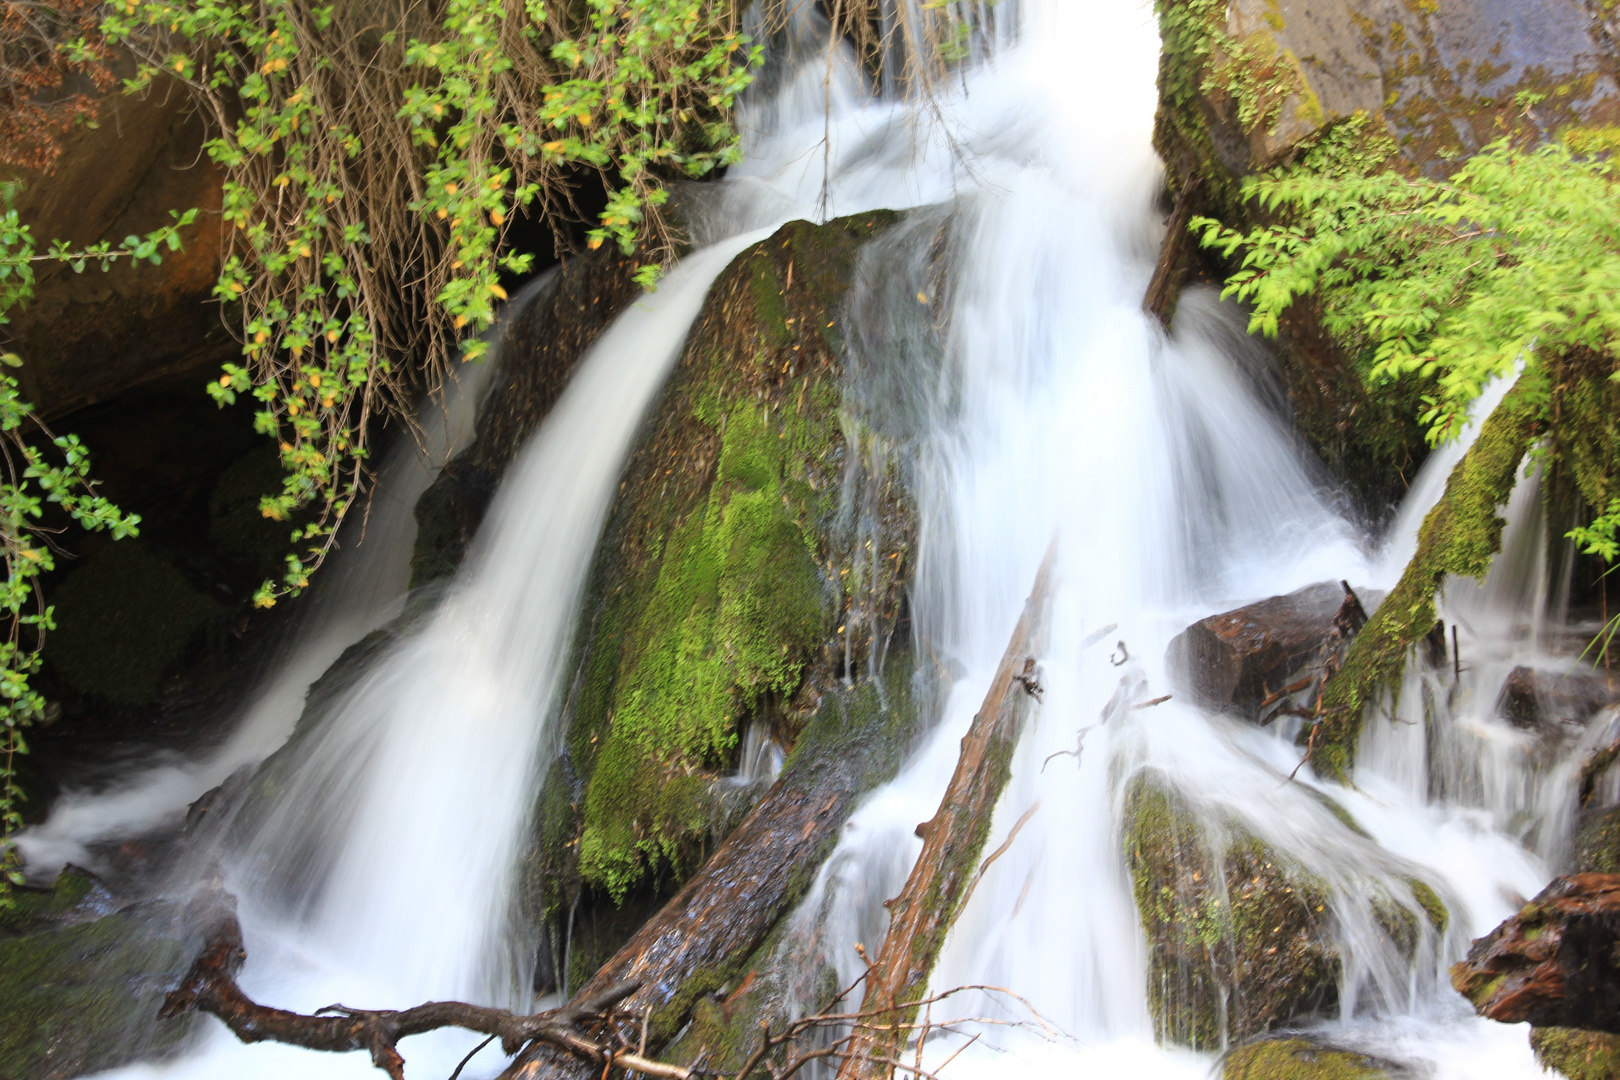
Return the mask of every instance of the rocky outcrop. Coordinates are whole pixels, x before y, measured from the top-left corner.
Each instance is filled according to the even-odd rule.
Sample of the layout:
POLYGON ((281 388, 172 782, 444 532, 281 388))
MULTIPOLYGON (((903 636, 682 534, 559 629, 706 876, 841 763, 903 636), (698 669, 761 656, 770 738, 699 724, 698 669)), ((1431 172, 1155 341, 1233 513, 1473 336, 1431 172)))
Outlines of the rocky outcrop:
POLYGON ((1497 712, 1516 726, 1529 730, 1554 727, 1560 723, 1580 724, 1620 698, 1600 673, 1586 669, 1575 669, 1567 672, 1551 673, 1520 665, 1511 671, 1500 692, 1497 704, 1497 712))
POLYGON ((1530 1035, 1530 1043, 1537 1061, 1543 1068, 1572 1080, 1620 1080, 1620 1036, 1598 1032, 1556 1027, 1534 1027, 1530 1035))
POLYGON ((1342 583, 1323 582, 1199 620, 1170 641, 1165 664, 1174 689, 1202 708, 1219 711, 1228 709, 1258 719, 1262 705, 1274 705, 1307 665, 1320 669, 1331 652, 1349 640, 1367 619, 1359 597, 1342 583))
POLYGON ((1582 873, 1556 879, 1518 913, 1473 944, 1466 959, 1451 968, 1452 985, 1471 1001, 1479 1014, 1504 1023, 1529 1022, 1540 1027, 1574 1028, 1620 1035, 1620 874, 1582 873))

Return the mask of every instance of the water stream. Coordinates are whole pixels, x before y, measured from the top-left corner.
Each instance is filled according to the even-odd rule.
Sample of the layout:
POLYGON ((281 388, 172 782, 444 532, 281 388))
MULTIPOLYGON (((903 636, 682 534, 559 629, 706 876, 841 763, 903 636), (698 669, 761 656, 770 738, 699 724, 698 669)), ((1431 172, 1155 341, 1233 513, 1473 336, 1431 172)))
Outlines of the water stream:
MULTIPOLYGON (((874 245, 852 301, 854 395, 909 434, 921 503, 920 557, 912 592, 915 632, 956 676, 938 725, 895 780, 864 801, 795 917, 820 952, 793 962, 831 966, 852 982, 858 942, 873 945, 920 846, 912 829, 932 814, 1049 540, 1058 537, 1057 583, 1042 677, 1046 693, 1017 752, 989 843, 1038 805, 959 917, 934 982, 1014 988, 1066 1036, 993 1028, 952 1062, 948 1076, 1107 1075, 1206 1077, 1220 1045, 1193 1051, 1160 1047, 1148 1004, 1147 955, 1122 848, 1126 792, 1144 772, 1176 790, 1216 834, 1239 826, 1324 882, 1341 973, 1336 1003, 1317 1022, 1324 1036, 1447 1078, 1538 1077, 1522 1029, 1480 1021, 1448 987, 1444 967, 1550 877, 1574 820, 1570 771, 1607 720, 1548 747, 1496 716, 1496 690, 1515 663, 1550 663, 1545 536, 1532 476, 1510 504, 1507 552, 1486 585, 1449 588, 1441 614, 1458 629, 1466 668, 1414 667, 1397 701, 1369 722, 1354 790, 1324 783, 1299 764, 1295 721, 1261 727, 1171 701, 1133 709, 1169 692, 1165 647, 1192 620, 1324 579, 1389 589, 1460 447, 1436 452, 1381 549, 1355 530, 1328 481, 1291 436, 1260 350, 1243 336, 1241 317, 1206 292, 1188 292, 1169 335, 1140 310, 1162 226, 1152 203, 1161 175, 1150 145, 1158 35, 1147 7, 1096 0, 1026 0, 1004 13, 990 55, 924 106, 867 98, 847 56, 818 54, 815 23, 743 110, 748 157, 693 203, 696 251, 606 333, 507 477, 466 564, 440 605, 367 672, 300 747, 295 777, 224 866, 243 899, 250 993, 287 1008, 408 1003, 449 996, 523 1006, 528 939, 512 913, 512 883, 584 577, 632 440, 716 274, 780 220, 914 206, 948 238, 939 295, 895 283, 933 280, 919 245, 874 245), (1376 894, 1412 915, 1414 942, 1398 950, 1364 903, 1376 894), (1424 918, 1412 879, 1433 888, 1452 913, 1443 935, 1424 918), (932 350, 896 331, 920 315, 938 332, 932 350)), ((121 1076, 370 1076, 365 1059, 240 1044, 217 1028, 186 1057, 121 1076)), ((443 1076, 475 1039, 447 1033, 405 1044, 413 1073, 443 1076)), ((777 761, 759 737, 738 782, 769 776, 777 761)), ((1012 1016, 1002 1000, 963 997, 960 1014, 1012 1016)), ((936 1063, 962 1046, 944 1038, 927 1051, 936 1063)))

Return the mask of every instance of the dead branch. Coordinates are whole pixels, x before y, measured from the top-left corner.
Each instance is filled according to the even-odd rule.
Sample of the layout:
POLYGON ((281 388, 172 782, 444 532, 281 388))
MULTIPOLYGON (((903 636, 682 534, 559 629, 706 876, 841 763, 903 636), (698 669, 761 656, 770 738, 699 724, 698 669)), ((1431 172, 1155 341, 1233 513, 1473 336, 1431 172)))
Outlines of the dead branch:
POLYGON ((395 1080, 404 1079, 404 1060, 396 1048, 401 1039, 441 1028, 458 1027, 500 1039, 505 1054, 515 1054, 525 1043, 540 1040, 603 1069, 618 1067, 669 1080, 686 1080, 695 1074, 682 1067, 650 1060, 597 1034, 618 1016, 617 1006, 641 987, 632 980, 562 1008, 521 1017, 507 1010, 458 1002, 431 1002, 404 1010, 364 1010, 336 1004, 306 1015, 259 1004, 242 992, 235 978, 247 956, 232 895, 219 893, 203 950, 178 986, 167 994, 158 1018, 167 1019, 198 1011, 217 1016, 243 1042, 275 1041, 314 1050, 336 1052, 369 1051, 374 1065, 395 1080))
POLYGON ((1195 176, 1182 186, 1169 218, 1154 272, 1143 301, 1144 310, 1156 317, 1165 328, 1169 328, 1193 247, 1192 236, 1188 228, 1202 190, 1202 178, 1195 176))
POLYGON ((1041 635, 1056 542, 1042 562, 1033 588, 982 705, 962 740, 958 765, 934 817, 917 828, 925 843, 902 894, 886 903, 892 919, 882 948, 868 973, 863 1011, 893 1014, 897 1027, 885 1030, 857 1030, 839 1072, 840 1080, 879 1076, 902 1066, 896 1060, 906 1041, 900 1026, 909 1022, 918 1007, 901 1004, 922 992, 950 927, 972 887, 969 875, 985 842, 989 818, 1009 776, 1009 760, 1020 733, 1025 710, 1009 700, 1013 678, 1041 635))

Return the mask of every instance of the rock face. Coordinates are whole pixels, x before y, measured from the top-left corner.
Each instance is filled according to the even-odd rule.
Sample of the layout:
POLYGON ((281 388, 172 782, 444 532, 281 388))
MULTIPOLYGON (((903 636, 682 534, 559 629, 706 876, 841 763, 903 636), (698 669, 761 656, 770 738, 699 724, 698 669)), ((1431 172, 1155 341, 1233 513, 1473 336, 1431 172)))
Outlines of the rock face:
POLYGON ((1538 1026, 1574 1028, 1620 1035, 1620 891, 1620 874, 1582 873, 1557 879, 1518 913, 1473 944, 1466 959, 1451 968, 1452 983, 1483 1016, 1506 1023, 1529 1022, 1538 1026))
POLYGON ((1620 1080, 1620 1036, 1576 1029, 1550 1027, 1536 1027, 1531 1030, 1530 1042, 1537 1061, 1547 1070, 1556 1072, 1572 1080, 1620 1080))
POLYGON ((89 267, 80 275, 58 264, 42 267, 30 305, 15 315, 8 335, 26 363, 19 373, 25 396, 50 418, 115 397, 133 387, 175 377, 201 385, 223 361, 237 357, 238 347, 227 332, 211 292, 217 277, 222 242, 221 201, 223 175, 201 150, 205 135, 201 119, 189 110, 184 91, 159 85, 146 97, 128 97, 118 88, 99 99, 96 125, 80 125, 64 141, 62 156, 47 174, 24 173, 16 208, 41 251, 55 238, 80 246, 147 232, 170 223, 169 211, 202 210, 197 222, 183 237, 185 250, 167 255, 160 266, 119 264, 105 273, 89 267))
POLYGON ((1200 620, 1172 639, 1166 654, 1167 667, 1174 689, 1206 710, 1232 709, 1254 718, 1268 695, 1287 686, 1299 670, 1314 661, 1320 662, 1331 648, 1351 635, 1367 619, 1358 600, 1340 584, 1324 582, 1200 620))

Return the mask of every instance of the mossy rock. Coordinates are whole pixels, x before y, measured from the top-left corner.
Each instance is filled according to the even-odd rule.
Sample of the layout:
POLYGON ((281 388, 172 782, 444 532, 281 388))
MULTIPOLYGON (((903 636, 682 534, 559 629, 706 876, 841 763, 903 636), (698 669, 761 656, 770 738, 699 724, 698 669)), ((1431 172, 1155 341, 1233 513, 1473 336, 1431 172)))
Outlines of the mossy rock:
POLYGON ((1131 780, 1125 803, 1125 850, 1141 923, 1149 944, 1149 1002, 1159 1039, 1204 1050, 1265 1033, 1279 1025, 1320 1012, 1336 1001, 1341 959, 1330 939, 1325 885, 1234 824, 1223 828, 1224 836, 1212 836, 1187 802, 1156 773, 1144 770, 1131 780))
POLYGON ((1620 805, 1596 813, 1583 820, 1576 834, 1573 845, 1573 859, 1576 872, 1591 872, 1614 873, 1620 872, 1620 805))
POLYGON ((201 631, 222 621, 226 610, 210 597, 195 589, 179 571, 155 555, 139 540, 127 539, 106 544, 71 572, 50 598, 55 608, 56 629, 45 637, 44 658, 64 681, 80 692, 120 706, 137 706, 153 700, 164 677, 185 654, 201 631))
POLYGON ((663 397, 633 453, 594 566, 576 654, 578 675, 566 714, 565 753, 572 786, 565 804, 553 789, 540 813, 542 833, 564 845, 540 854, 554 915, 564 895, 584 887, 621 899, 652 876, 676 883, 698 865, 711 839, 714 782, 732 769, 740 735, 753 720, 767 721, 778 741, 791 745, 815 708, 802 692, 810 674, 860 675, 842 670, 846 655, 864 664, 870 644, 897 620, 913 534, 910 501, 892 475, 871 478, 881 527, 857 537, 845 518, 845 424, 841 310, 863 244, 893 223, 894 214, 874 213, 821 225, 795 221, 737 257, 713 285, 663 397))
POLYGON ((1303 1037, 1287 1037, 1256 1042, 1233 1049, 1221 1059, 1219 1076, 1224 1080, 1397 1080, 1406 1075, 1406 1071, 1388 1062, 1352 1051, 1325 1046, 1303 1037))
POLYGON ((182 975, 185 959, 169 907, 154 904, 103 915, 111 897, 91 878, 70 868, 50 891, 18 890, 17 903, 0 921, 0 1012, 0 1077, 18 1080, 57 1080, 153 1057, 174 1046, 190 1031, 188 1023, 154 1020, 165 990, 182 975))
POLYGON ((1620 1080, 1620 1036, 1604 1033, 1569 1028, 1547 1027, 1533 1027, 1530 1034, 1530 1043, 1538 1063, 1545 1069, 1573 1080, 1620 1080))
POLYGON ((281 493, 285 473, 275 446, 267 444, 255 448, 233 461, 219 477, 209 501, 208 540, 228 556, 249 566, 257 573, 266 573, 273 569, 287 553, 293 526, 287 522, 266 519, 260 509, 261 497, 281 493))

